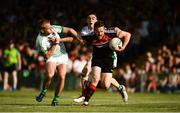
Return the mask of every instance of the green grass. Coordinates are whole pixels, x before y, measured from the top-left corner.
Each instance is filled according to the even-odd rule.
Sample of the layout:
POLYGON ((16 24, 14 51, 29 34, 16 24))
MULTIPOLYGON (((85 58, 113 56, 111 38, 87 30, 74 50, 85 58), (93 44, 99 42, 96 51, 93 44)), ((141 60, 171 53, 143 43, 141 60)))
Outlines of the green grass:
POLYGON ((156 112, 180 112, 180 94, 151 94, 141 93, 129 94, 129 100, 127 104, 123 103, 121 98, 119 94, 117 93, 110 93, 98 90, 96 91, 94 96, 93 97, 90 102, 90 106, 86 107, 72 102, 73 98, 77 97, 80 93, 79 91, 65 91, 63 92, 61 97, 60 98, 60 105, 56 107, 51 107, 50 104, 53 96, 53 92, 49 91, 46 97, 43 102, 39 103, 35 101, 35 96, 40 92, 30 89, 23 89, 23 90, 15 92, 0 92, 0 112, 156 112))

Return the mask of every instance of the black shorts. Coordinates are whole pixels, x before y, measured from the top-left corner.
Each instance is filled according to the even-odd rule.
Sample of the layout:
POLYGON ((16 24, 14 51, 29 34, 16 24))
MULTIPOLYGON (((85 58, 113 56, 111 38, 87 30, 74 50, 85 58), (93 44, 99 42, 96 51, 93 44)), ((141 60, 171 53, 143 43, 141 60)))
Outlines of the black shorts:
POLYGON ((4 67, 4 71, 9 72, 7 73, 11 73, 16 70, 17 70, 17 65, 15 64, 13 64, 7 67, 4 67))
POLYGON ((112 73, 113 69, 113 58, 93 58, 92 61, 92 67, 95 66, 97 66, 101 68, 101 72, 104 73, 112 73))

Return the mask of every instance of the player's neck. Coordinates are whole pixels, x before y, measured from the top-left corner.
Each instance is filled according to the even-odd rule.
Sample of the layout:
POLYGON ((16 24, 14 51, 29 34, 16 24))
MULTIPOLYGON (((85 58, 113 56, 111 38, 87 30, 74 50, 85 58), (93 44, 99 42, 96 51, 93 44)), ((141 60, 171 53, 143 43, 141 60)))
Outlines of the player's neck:
POLYGON ((45 33, 39 32, 42 34, 40 35, 47 36, 51 34, 54 35, 54 34, 53 30, 51 33, 45 33))
POLYGON ((88 28, 90 31, 94 31, 93 26, 88 26, 88 28))

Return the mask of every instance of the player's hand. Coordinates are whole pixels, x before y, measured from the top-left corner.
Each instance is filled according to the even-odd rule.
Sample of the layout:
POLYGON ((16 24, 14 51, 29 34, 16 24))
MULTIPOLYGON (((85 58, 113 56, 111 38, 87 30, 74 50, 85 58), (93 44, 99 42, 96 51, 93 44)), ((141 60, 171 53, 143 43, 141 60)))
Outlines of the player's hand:
POLYGON ((54 41, 55 43, 56 38, 55 37, 51 37, 50 39, 49 37, 49 41, 53 43, 54 41))
POLYGON ((53 43, 53 44, 60 43, 60 40, 59 39, 55 37, 51 37, 50 39, 49 37, 49 41, 53 43))
POLYGON ((125 47, 123 46, 121 47, 117 48, 119 49, 113 49, 117 52, 121 52, 125 50, 125 47))
POLYGON ((82 45, 86 44, 84 43, 86 42, 82 39, 79 39, 79 43, 82 45))

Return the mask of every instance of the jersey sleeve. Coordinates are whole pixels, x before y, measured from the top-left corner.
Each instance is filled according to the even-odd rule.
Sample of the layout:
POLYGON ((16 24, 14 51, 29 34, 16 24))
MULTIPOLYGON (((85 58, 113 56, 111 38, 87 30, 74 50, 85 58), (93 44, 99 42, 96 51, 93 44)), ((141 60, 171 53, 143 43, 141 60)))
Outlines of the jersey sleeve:
POLYGON ((109 28, 105 28, 105 34, 109 36, 110 38, 117 37, 117 32, 122 30, 117 27, 111 27, 109 28))
POLYGON ((52 24, 52 28, 55 32, 59 33, 63 33, 64 31, 64 27, 63 26, 53 25, 52 24))

